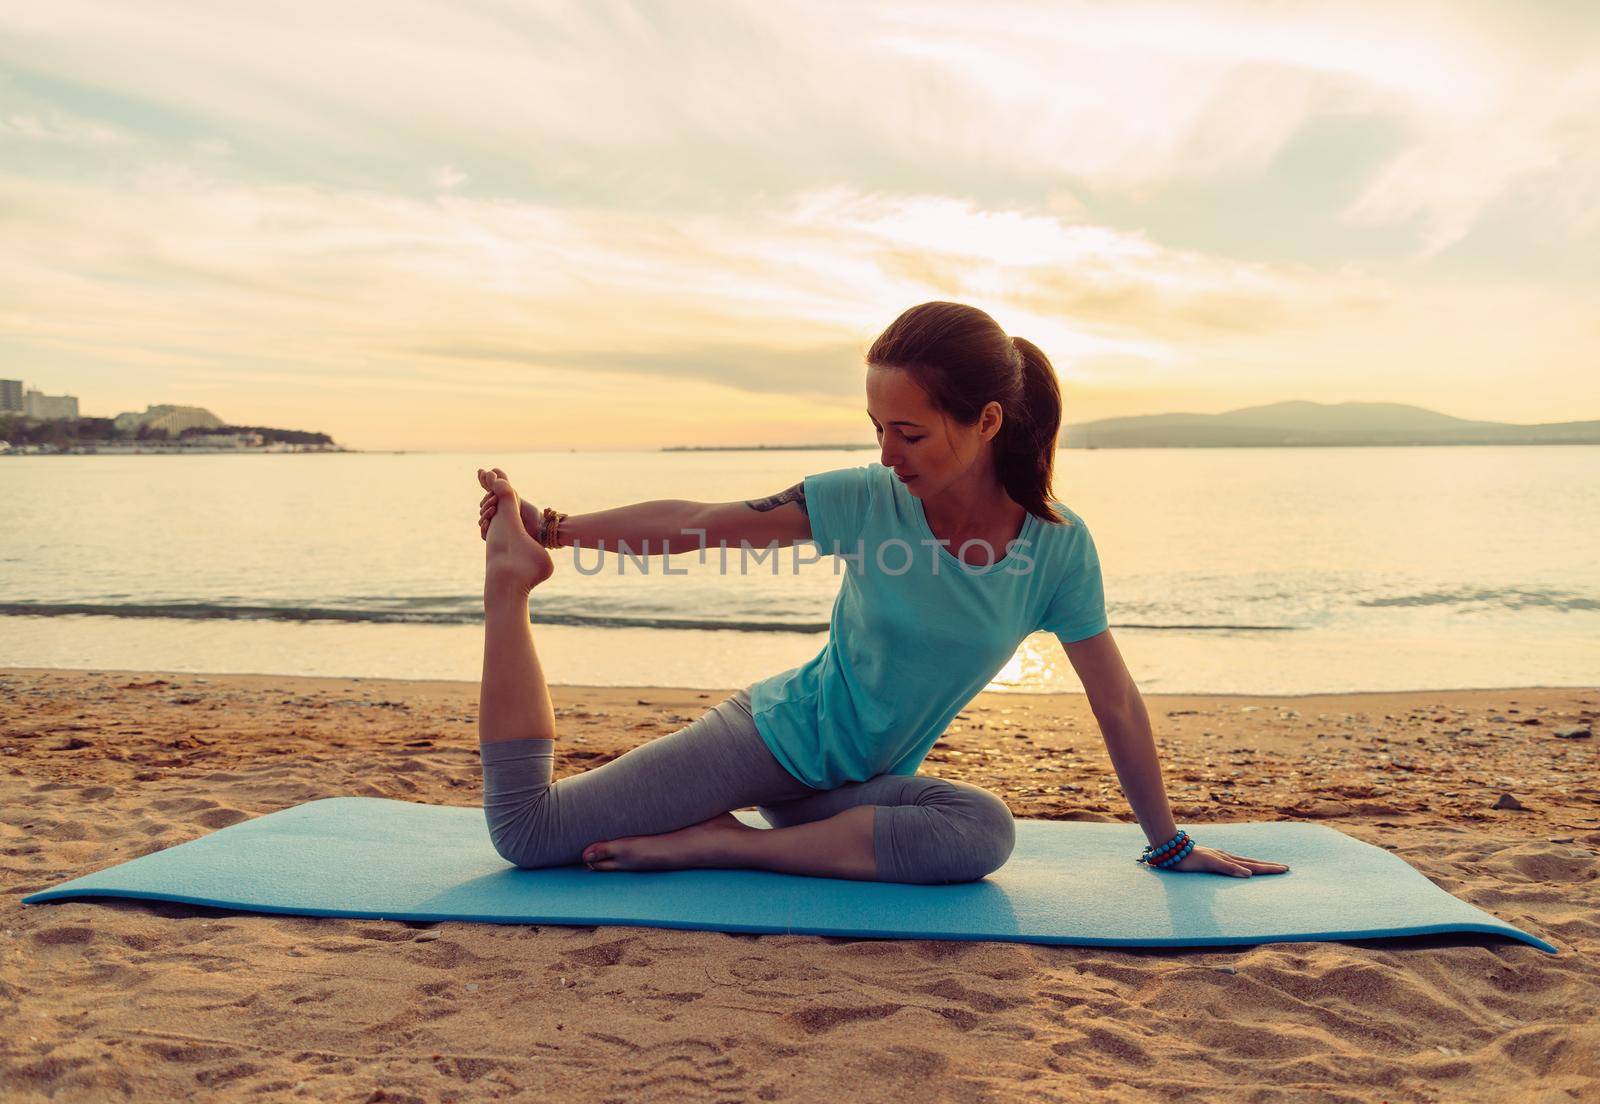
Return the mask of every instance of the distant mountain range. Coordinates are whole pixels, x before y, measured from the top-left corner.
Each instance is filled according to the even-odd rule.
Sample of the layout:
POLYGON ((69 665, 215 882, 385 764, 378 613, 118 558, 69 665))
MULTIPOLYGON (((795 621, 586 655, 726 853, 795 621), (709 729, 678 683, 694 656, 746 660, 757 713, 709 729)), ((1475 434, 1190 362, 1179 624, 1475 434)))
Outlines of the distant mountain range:
MULTIPOLYGON (((1067 425, 1058 439, 1062 448, 1329 447, 1350 446, 1600 444, 1600 421, 1578 421, 1527 425, 1462 419, 1407 404, 1350 402, 1327 404, 1305 401, 1288 401, 1213 414, 1168 414, 1114 418, 1067 425)), ((877 444, 864 442, 737 446, 666 446, 659 451, 821 451, 877 449, 877 444)))
POLYGON ((1064 448, 1242 447, 1463 445, 1600 444, 1600 421, 1578 421, 1529 425, 1467 420, 1404 404, 1351 402, 1326 404, 1304 401, 1289 401, 1213 414, 1168 414, 1115 418, 1068 425, 1059 439, 1064 448))

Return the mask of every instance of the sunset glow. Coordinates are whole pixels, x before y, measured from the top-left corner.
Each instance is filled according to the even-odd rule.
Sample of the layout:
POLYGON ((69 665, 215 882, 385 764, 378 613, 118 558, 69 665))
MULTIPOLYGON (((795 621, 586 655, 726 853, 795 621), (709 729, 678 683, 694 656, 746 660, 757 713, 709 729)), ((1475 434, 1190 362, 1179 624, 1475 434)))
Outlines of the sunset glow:
POLYGON ((0 26, 0 375, 79 398, 84 415, 108 416, 162 402, 207 406, 228 422, 324 430, 352 449, 656 448, 660 445, 871 441, 860 408, 864 350, 901 309, 934 298, 970 302, 1046 350, 1062 379, 1069 421, 1171 411, 1210 412, 1281 400, 1409 402, 1461 417, 1530 422, 1600 417, 1596 256, 1600 232, 1600 17, 1489 3, 1346 5, 1320 10, 1229 3, 1100 5, 469 4, 119 5, 65 1, 10 9, 0 26))

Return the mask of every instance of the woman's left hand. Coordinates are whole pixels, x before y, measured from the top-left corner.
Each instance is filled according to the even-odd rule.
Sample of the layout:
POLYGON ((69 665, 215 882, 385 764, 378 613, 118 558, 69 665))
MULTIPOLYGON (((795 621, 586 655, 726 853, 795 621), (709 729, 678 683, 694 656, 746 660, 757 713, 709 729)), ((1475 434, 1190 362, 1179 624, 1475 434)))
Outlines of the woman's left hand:
POLYGON ((1288 871, 1289 867, 1285 864, 1241 857, 1219 849, 1206 847, 1196 844, 1187 856, 1175 866, 1162 868, 1163 872, 1210 872, 1248 878, 1254 874, 1280 874, 1288 871))

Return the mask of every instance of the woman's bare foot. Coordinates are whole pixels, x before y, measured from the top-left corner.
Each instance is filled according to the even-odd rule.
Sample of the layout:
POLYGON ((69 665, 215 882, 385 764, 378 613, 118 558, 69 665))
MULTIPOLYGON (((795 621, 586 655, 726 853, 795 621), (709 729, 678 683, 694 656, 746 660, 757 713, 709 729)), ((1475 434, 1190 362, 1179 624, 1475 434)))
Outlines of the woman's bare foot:
POLYGON ((545 548, 526 531, 520 516, 520 500, 501 469, 478 469, 479 483, 498 499, 498 508, 490 523, 486 537, 486 593, 513 589, 527 592, 549 578, 554 569, 554 563, 545 548))
POLYGON ((735 835, 760 830, 746 825, 731 813, 727 812, 697 824, 659 835, 626 837, 592 844, 583 851, 584 862, 595 870, 628 870, 636 871, 736 866, 735 835))

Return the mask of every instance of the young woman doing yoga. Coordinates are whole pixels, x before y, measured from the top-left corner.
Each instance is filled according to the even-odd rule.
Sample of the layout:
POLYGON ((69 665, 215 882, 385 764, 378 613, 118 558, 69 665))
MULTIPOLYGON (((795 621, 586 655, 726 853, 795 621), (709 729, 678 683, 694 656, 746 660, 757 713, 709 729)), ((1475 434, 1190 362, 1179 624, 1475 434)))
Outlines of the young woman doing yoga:
POLYGON ((486 819, 497 852, 521 868, 585 863, 597 871, 745 867, 816 876, 931 884, 973 881, 1000 868, 1015 844, 1012 814, 999 797, 977 786, 915 773, 937 737, 1034 631, 1058 636, 1084 685, 1125 792, 1151 844, 1144 861, 1167 870, 1281 874, 1288 867, 1194 845, 1178 832, 1165 796, 1146 710, 1107 627, 1098 557, 1084 521, 1050 495, 1062 400, 1052 367, 1037 346, 1007 336, 988 314, 966 305, 933 301, 905 311, 875 342, 867 355, 866 408, 881 443, 880 463, 812 475, 769 499, 720 504, 659 500, 569 517, 521 500, 501 469, 481 469, 480 532, 486 541, 485 642, 479 721, 486 819), (530 595, 554 570, 547 547, 630 548, 678 554, 721 545, 764 549, 808 540, 847 561, 826 644, 808 663, 744 687, 684 728, 640 746, 595 769, 552 782, 555 717, 527 615, 530 595), (755 805, 773 829, 750 828, 731 813, 755 805))

